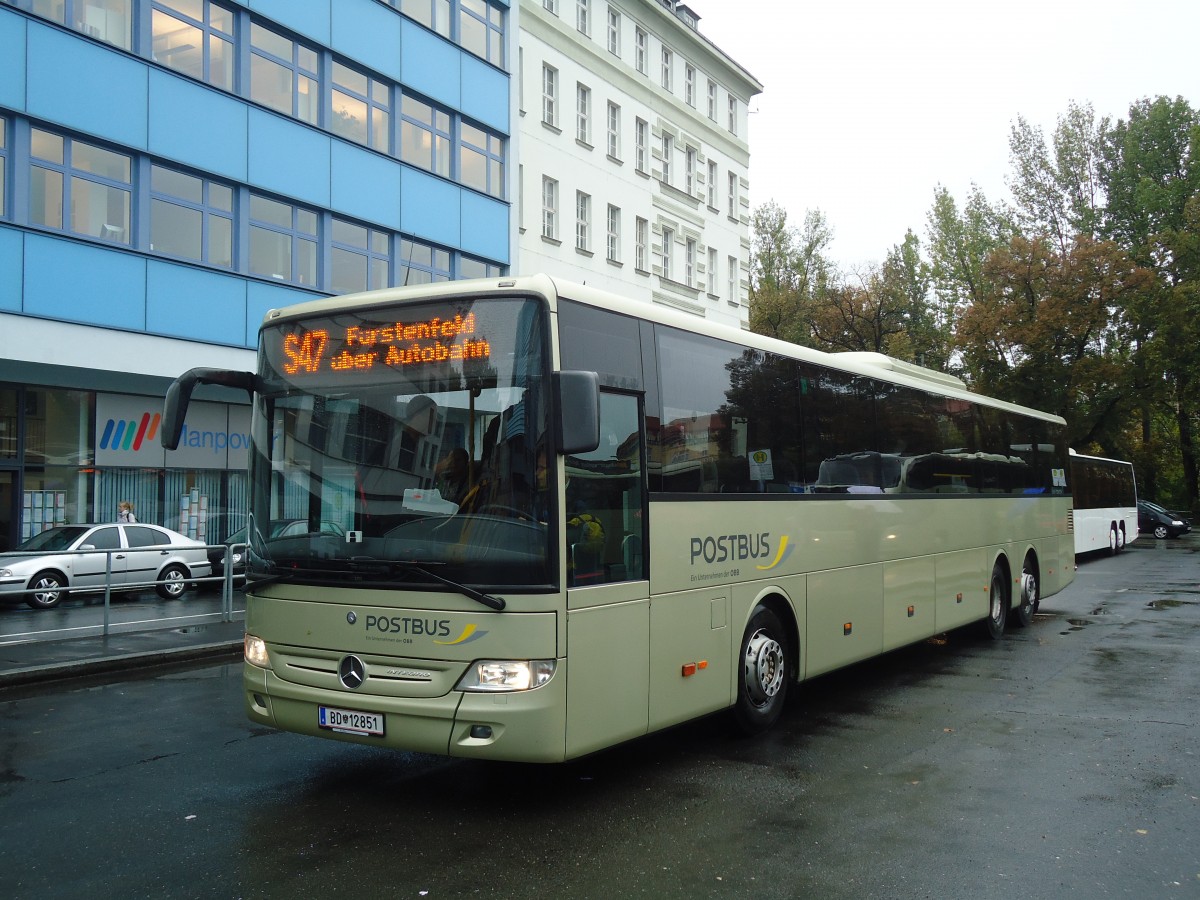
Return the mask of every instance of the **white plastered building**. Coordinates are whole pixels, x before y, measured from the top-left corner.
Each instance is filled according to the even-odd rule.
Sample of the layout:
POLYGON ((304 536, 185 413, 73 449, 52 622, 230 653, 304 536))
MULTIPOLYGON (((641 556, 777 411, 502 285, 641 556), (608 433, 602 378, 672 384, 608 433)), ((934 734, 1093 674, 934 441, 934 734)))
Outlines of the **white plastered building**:
POLYGON ((517 237, 513 272, 544 272, 743 328, 748 327, 749 205, 747 119, 749 103, 763 85, 701 33, 697 15, 686 5, 666 0, 521 0, 516 86, 518 114, 517 237))

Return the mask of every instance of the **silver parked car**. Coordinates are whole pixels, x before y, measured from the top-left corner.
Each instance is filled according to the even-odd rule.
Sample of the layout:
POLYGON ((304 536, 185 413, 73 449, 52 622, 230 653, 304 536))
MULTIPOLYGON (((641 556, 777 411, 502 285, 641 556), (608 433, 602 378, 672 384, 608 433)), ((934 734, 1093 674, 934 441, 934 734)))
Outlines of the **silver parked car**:
POLYGON ((153 524, 126 524, 63 525, 43 531, 7 554, 0 554, 0 599, 7 593, 25 590, 36 591, 23 596, 29 606, 40 610, 56 607, 68 593, 100 592, 104 590, 110 557, 112 590, 137 590, 154 581, 158 594, 165 599, 181 598, 191 580, 210 576, 211 567, 204 543, 153 524))

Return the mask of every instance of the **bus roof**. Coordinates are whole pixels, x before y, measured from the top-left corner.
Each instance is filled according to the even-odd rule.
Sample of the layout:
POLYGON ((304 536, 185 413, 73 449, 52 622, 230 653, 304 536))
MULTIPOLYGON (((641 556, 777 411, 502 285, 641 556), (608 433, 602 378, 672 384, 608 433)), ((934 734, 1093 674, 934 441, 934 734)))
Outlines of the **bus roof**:
POLYGON ((649 304, 598 288, 539 274, 533 275, 451 281, 371 291, 312 300, 279 309, 271 309, 264 315, 263 328, 290 320, 341 311, 410 302, 472 296, 524 294, 543 297, 556 313, 558 299, 568 299, 614 312, 834 369, 1027 415, 1064 425, 1062 417, 970 391, 962 379, 873 352, 829 353, 721 324, 657 304, 649 304))

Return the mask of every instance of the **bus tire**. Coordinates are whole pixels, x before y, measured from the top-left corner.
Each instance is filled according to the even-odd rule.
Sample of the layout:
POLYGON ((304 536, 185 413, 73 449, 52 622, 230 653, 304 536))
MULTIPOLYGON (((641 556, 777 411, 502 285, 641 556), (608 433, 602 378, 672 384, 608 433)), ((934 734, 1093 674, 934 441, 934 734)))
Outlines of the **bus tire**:
POLYGON ((993 568, 989 589, 989 612, 983 623, 986 636, 993 640, 998 640, 1003 637, 1007 621, 1007 616, 1009 604, 1007 577, 1001 564, 997 562, 993 568))
POLYGON ((788 634, 777 615, 766 606, 758 605, 751 616, 742 639, 738 659, 738 695, 733 708, 734 721, 740 731, 748 735, 761 733, 775 724, 782 712, 791 676, 791 659, 788 634))
POLYGON ((1109 545, 1108 552, 1110 556, 1116 555, 1120 548, 1119 543, 1119 538, 1117 529, 1115 524, 1110 526, 1109 541, 1109 545))
POLYGON ((1014 610, 1014 624, 1020 627, 1027 627, 1031 624, 1040 604, 1040 582, 1037 570, 1036 562, 1032 556, 1027 556, 1023 565, 1020 581, 1020 601, 1014 610))

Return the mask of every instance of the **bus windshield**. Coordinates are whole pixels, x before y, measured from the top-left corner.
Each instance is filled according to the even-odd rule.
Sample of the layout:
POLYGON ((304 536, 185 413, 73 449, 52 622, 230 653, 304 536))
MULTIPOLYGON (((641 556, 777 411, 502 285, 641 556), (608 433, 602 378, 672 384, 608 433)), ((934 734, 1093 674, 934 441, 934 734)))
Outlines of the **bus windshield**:
POLYGON ((546 452, 548 363, 545 305, 531 299, 492 297, 331 312, 264 327, 261 338, 260 388, 253 430, 248 568, 250 577, 305 583, 419 587, 540 588, 552 587, 552 502, 545 466, 554 464, 555 454, 546 452))

